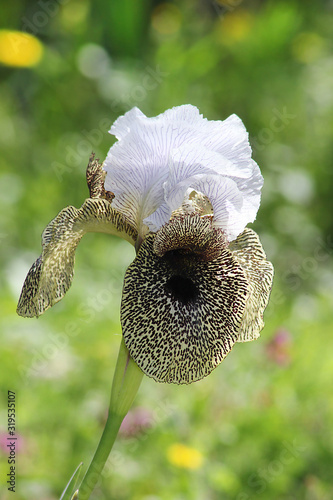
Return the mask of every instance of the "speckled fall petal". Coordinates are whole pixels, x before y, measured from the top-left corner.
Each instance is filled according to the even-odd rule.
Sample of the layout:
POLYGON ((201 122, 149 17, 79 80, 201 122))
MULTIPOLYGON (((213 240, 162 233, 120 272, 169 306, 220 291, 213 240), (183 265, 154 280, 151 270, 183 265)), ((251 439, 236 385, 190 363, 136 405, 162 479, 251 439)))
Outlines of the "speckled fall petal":
POLYGON ((92 232, 101 232, 120 236, 134 245, 137 235, 137 231, 126 219, 124 215, 114 210, 110 203, 114 197, 113 193, 106 191, 104 187, 105 174, 100 163, 93 153, 90 157, 86 172, 86 176, 90 197, 85 201, 80 209, 70 206, 62 210, 48 225, 42 233, 42 253, 30 268, 24 283, 18 303, 17 312, 20 316, 31 317, 37 317, 42 314, 56 303, 61 300, 72 284, 74 272, 75 252, 78 245, 85 233, 92 232))
POLYGON ((82 237, 88 232, 103 232, 120 236, 134 244, 136 237, 136 231, 132 228, 121 214, 113 209, 108 201, 104 199, 94 199, 88 198, 79 210, 72 206, 63 209, 48 225, 42 235, 42 253, 30 269, 24 283, 18 304, 17 311, 19 315, 29 317, 37 317, 63 298, 72 283, 74 272, 75 251, 82 237))
POLYGON ((256 234, 247 229, 232 248, 228 247, 223 231, 213 228, 210 219, 194 215, 177 217, 155 234, 150 234, 142 244, 135 260, 129 267, 125 276, 121 309, 121 319, 125 343, 131 355, 143 372, 157 381, 181 384, 194 382, 208 375, 229 353, 235 342, 257 337, 263 325, 262 314, 268 300, 272 276, 272 266, 267 262, 256 234), (253 278, 256 283, 255 287, 250 283, 253 278))
POLYGON ((264 326, 263 316, 264 311, 268 304, 273 281, 274 271, 272 263, 268 261, 258 236, 253 230, 246 228, 234 241, 230 243, 229 248, 233 255, 242 267, 248 280, 248 289, 249 293, 247 298, 246 305, 239 331, 238 342, 245 342, 255 340, 260 336, 260 332, 264 326))

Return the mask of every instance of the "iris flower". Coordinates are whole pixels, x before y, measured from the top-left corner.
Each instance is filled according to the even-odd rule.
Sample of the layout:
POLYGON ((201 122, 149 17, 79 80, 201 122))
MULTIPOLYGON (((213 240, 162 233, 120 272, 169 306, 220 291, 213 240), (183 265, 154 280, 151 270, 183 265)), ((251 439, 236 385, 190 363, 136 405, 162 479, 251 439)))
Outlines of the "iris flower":
POLYGON ((259 206, 263 179, 258 166, 252 158, 248 135, 241 119, 233 115, 223 121, 210 121, 202 117, 195 106, 183 105, 169 110, 153 118, 147 117, 136 107, 116 120, 110 131, 117 139, 102 165, 92 154, 87 169, 87 179, 90 195, 79 209, 70 206, 62 210, 48 225, 42 234, 42 253, 31 268, 26 278, 18 304, 18 314, 30 317, 38 316, 62 299, 72 283, 75 249, 86 232, 105 232, 124 238, 136 248, 136 257, 125 273, 121 306, 121 322, 124 342, 131 360, 145 374, 159 382, 187 384, 205 377, 221 363, 236 342, 246 342, 258 338, 263 327, 263 313, 268 303, 273 277, 273 266, 267 259, 257 234, 245 226, 255 220, 259 206))
POLYGON ((236 342, 246 342, 257 338, 263 326, 263 312, 268 302, 274 268, 266 257, 256 233, 244 227, 255 219, 260 202, 260 193, 263 182, 259 167, 252 158, 247 132, 241 120, 235 114, 223 121, 209 121, 203 118, 195 106, 183 105, 169 110, 153 118, 148 118, 136 107, 116 120, 109 131, 119 140, 111 148, 103 165, 91 155, 87 171, 87 179, 90 195, 79 210, 71 206, 61 211, 48 225, 42 235, 42 253, 28 272, 18 305, 18 313, 23 316, 38 316, 61 299, 72 283, 75 249, 86 232, 104 232, 120 236, 136 246, 137 256, 125 274, 121 307, 121 321, 124 340, 131 356, 144 373, 159 382, 190 383, 205 377, 223 360, 236 342))

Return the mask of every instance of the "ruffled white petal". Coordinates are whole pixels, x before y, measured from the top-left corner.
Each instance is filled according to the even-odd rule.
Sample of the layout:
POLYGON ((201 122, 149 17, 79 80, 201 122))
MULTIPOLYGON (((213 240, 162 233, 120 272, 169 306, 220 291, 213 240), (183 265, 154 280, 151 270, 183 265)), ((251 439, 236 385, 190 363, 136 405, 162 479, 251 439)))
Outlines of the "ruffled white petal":
POLYGON ((202 116, 199 111, 195 106, 191 105, 181 105, 183 106, 174 107, 170 109, 159 115, 157 118, 161 117, 165 120, 171 123, 179 122, 183 121, 188 125, 194 125, 206 120, 202 118, 202 116))
POLYGON ((141 111, 141 110, 135 107, 128 112, 124 115, 119 117, 113 124, 111 127, 110 132, 112 134, 119 140, 125 137, 129 133, 131 129, 131 125, 135 123, 139 119, 147 118, 141 111))
POLYGON ((141 234, 145 225, 152 231, 156 231, 170 219, 171 212, 180 207, 189 188, 197 190, 209 197, 214 209, 214 224, 224 229, 229 239, 235 239, 248 223, 254 221, 260 202, 260 192, 263 182, 258 165, 251 159, 251 151, 246 130, 242 122, 235 114, 223 121, 209 121, 203 118, 195 106, 185 105, 170 109, 154 118, 147 118, 138 108, 134 108, 116 121, 109 131, 117 137, 118 141, 110 150, 104 164, 106 172, 105 189, 114 193, 115 197, 112 203, 115 209, 121 211, 141 234))
POLYGON ((136 122, 131 125, 130 133, 124 135, 122 139, 111 148, 104 164, 104 168, 107 172, 105 183, 105 188, 115 194, 113 205, 123 212, 126 217, 139 229, 141 220, 158 208, 163 201, 163 182, 167 179, 168 173, 166 162, 172 143, 170 136, 170 126, 165 124, 157 127, 150 123, 146 123, 143 127, 140 123, 136 122))
POLYGON ((222 155, 208 150, 203 147, 184 147, 173 152, 169 172, 169 176, 164 185, 164 203, 150 216, 144 221, 151 231, 156 231, 169 220, 171 213, 181 205, 188 188, 199 191, 208 197, 213 206, 214 214, 214 225, 223 229, 230 241, 236 238, 243 230, 247 223, 254 221, 260 202, 260 192, 263 181, 259 168, 255 162, 250 159, 248 164, 242 168, 222 155))

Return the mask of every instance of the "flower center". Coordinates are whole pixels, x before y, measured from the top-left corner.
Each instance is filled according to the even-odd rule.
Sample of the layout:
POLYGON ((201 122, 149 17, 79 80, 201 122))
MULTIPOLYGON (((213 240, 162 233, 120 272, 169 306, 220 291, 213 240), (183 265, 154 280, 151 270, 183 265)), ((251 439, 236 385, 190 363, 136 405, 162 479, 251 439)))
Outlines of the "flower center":
POLYGON ((169 278, 165 285, 166 291, 171 293, 172 297, 180 302, 184 304, 195 301, 199 293, 199 291, 197 287, 192 280, 188 278, 181 275, 174 275, 169 278))

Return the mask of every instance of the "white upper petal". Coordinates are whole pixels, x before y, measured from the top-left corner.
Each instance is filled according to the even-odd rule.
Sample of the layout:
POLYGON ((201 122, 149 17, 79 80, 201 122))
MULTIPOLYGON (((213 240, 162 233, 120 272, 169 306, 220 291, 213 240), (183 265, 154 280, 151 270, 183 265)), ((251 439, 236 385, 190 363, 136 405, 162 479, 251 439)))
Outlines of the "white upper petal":
POLYGON ((251 148, 248 141, 248 135, 242 122, 235 114, 223 121, 209 121, 203 118, 195 106, 185 105, 170 109, 154 118, 147 118, 138 108, 134 108, 116 121, 112 126, 110 132, 118 138, 118 142, 112 146, 104 163, 106 173, 105 188, 115 194, 113 206, 124 213, 140 232, 144 223, 151 231, 156 231, 170 219, 171 212, 182 204, 185 194, 189 188, 202 192, 210 199, 214 210, 214 224, 224 230, 231 241, 243 230, 247 223, 254 221, 260 202, 260 192, 263 181, 258 165, 251 159, 251 148))
POLYGON ((124 115, 120 117, 115 121, 111 127, 110 132, 112 134, 119 140, 125 137, 129 133, 131 129, 131 125, 134 124, 137 119, 142 118, 147 118, 136 106, 124 115))

